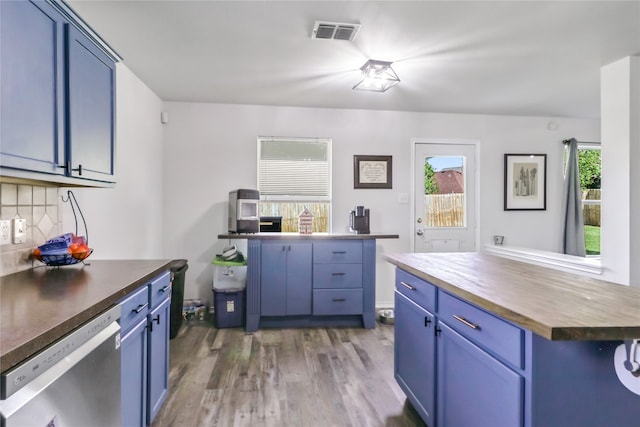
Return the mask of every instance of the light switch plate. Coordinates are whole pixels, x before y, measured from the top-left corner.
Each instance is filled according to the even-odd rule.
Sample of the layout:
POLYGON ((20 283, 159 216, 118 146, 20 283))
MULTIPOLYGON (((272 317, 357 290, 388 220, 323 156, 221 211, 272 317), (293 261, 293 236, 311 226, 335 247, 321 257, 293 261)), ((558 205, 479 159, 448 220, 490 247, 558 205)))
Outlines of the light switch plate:
POLYGON ((24 243, 26 240, 26 219, 22 218, 15 218, 11 221, 13 221, 13 243, 15 244, 24 243))
POLYGON ((0 245, 11 244, 11 221, 9 220, 1 220, 0 223, 0 245))

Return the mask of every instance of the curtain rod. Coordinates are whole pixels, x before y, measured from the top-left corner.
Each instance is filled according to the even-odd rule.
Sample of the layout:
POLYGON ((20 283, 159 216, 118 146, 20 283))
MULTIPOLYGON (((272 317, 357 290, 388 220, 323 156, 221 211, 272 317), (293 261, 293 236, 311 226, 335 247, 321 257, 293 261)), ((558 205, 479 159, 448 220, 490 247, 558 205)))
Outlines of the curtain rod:
MULTIPOLYGON (((591 142, 579 141, 575 141, 579 144, 590 145, 601 145, 601 143, 599 142, 591 142)), ((562 141, 563 145, 566 145, 570 143, 572 139, 574 139, 576 138, 572 138, 570 139, 566 139, 562 141)))

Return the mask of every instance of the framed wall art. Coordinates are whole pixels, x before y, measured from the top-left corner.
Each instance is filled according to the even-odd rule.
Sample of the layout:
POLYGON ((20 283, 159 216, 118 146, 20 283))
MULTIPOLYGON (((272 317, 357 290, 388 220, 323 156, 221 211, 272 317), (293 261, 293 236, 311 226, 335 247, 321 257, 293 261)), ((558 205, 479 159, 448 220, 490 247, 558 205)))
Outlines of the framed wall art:
POLYGON ((392 189, 392 156, 362 155, 354 155, 354 189, 392 189))
POLYGON ((546 210, 546 154, 505 154, 504 161, 504 210, 546 210))

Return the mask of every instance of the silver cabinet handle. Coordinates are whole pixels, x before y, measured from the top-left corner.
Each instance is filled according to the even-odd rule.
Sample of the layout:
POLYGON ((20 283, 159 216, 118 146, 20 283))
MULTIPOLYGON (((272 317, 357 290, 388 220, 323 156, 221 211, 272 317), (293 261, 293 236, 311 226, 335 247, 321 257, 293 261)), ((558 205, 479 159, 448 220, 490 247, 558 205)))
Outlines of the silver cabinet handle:
POLYGON ((400 281, 400 284, 409 289, 410 290, 415 291, 416 289, 417 288, 413 286, 406 283, 402 281, 400 281))
POLYGON ((141 305, 140 305, 135 309, 132 310, 132 312, 140 313, 141 312, 148 307, 148 303, 146 303, 141 305))
POLYGON ((168 285, 164 287, 161 289, 161 293, 162 291, 163 293, 166 292, 171 289, 171 285, 168 285))
POLYGON ((475 330, 478 329, 480 329, 480 326, 469 321, 463 317, 462 316, 454 315, 453 316, 454 318, 467 326, 475 330))

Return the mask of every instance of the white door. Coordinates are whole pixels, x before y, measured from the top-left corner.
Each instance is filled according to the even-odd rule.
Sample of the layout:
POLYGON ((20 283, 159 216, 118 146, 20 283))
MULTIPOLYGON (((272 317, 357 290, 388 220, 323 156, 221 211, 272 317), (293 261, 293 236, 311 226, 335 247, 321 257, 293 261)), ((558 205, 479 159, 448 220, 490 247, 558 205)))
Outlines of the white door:
POLYGON ((476 161, 477 143, 468 141, 462 142, 435 141, 433 142, 414 142, 414 201, 413 220, 414 252, 471 252, 476 250, 476 161))

